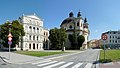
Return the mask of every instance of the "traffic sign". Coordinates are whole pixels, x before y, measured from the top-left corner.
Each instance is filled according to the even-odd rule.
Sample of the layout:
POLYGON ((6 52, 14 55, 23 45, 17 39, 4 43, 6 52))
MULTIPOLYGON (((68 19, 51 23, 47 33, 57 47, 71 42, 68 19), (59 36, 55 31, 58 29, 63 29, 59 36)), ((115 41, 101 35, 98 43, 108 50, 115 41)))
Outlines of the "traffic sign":
POLYGON ((13 39, 10 37, 8 37, 8 40, 11 41, 13 39))
POLYGON ((13 43, 10 41, 8 41, 8 44, 11 45, 13 43))
POLYGON ((107 40, 108 38, 109 37, 105 34, 102 34, 102 38, 101 36, 102 40, 107 40))
POLYGON ((13 34, 9 33, 8 37, 12 37, 12 35, 13 34))

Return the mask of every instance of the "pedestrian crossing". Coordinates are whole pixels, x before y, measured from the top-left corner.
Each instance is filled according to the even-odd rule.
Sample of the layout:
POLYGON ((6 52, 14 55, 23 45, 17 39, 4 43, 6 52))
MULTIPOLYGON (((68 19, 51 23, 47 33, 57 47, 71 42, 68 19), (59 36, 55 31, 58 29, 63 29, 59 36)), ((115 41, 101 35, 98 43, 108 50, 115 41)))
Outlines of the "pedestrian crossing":
POLYGON ((93 68, 93 64, 91 63, 84 63, 80 62, 78 63, 72 62, 58 61, 46 60, 42 60, 44 61, 40 61, 32 63, 32 65, 35 65, 39 67, 37 68, 93 68))

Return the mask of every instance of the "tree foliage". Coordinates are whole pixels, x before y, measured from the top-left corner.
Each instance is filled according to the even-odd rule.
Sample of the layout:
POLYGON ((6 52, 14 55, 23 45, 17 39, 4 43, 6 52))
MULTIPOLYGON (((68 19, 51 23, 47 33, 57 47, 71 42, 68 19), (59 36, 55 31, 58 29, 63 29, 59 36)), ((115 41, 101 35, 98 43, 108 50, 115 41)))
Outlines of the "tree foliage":
POLYGON ((82 47, 82 45, 85 40, 84 36, 82 35, 80 35, 80 37, 79 35, 77 39, 78 43, 78 47, 82 47))
POLYGON ((50 33, 49 38, 49 39, 51 43, 51 48, 57 49, 61 49, 61 48, 63 44, 63 41, 64 43, 67 37, 67 33, 66 35, 65 29, 61 28, 60 29, 56 28, 52 29, 51 29, 49 33, 50 33))
POLYGON ((71 43, 72 50, 73 49, 75 49, 77 45, 77 36, 74 32, 73 34, 69 34, 69 37, 68 38, 71 43))
POLYGON ((79 49, 82 45, 85 40, 84 36, 80 35, 78 37, 76 33, 72 33, 74 34, 70 34, 68 39, 70 39, 68 40, 72 43, 71 44, 72 49, 79 49))
MULTIPOLYGON (((12 45, 11 46, 12 48, 16 46, 15 45, 19 43, 20 39, 19 37, 22 36, 26 35, 25 34, 24 30, 23 25, 16 20, 14 20, 13 22, 12 20, 11 27, 11 33, 13 37, 12 38, 12 45)), ((1 25, 0 24, 1 28, 1 36, 0 34, 2 41, 2 43, 4 47, 8 47, 8 38, 9 30, 9 26, 10 22, 8 20, 7 22, 1 25)))

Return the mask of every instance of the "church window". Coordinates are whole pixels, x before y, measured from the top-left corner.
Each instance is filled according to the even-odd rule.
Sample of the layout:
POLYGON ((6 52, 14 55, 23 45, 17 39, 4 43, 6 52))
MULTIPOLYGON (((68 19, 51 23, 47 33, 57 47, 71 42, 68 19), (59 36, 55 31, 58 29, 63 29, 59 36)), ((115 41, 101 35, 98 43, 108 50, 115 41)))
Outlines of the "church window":
POLYGON ((77 26, 79 26, 79 22, 78 21, 77 26))
POLYGON ((45 31, 44 34, 45 36, 45 31))
POLYGON ((70 24, 69 28, 72 29, 72 26, 70 24))
POLYGON ((29 26, 30 29, 33 27, 29 26))

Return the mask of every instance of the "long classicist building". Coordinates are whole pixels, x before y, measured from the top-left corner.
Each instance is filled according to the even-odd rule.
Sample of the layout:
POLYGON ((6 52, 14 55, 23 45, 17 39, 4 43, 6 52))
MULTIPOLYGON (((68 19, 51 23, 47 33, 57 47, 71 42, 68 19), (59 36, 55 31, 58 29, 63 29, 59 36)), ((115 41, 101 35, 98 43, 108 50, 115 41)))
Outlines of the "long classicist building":
POLYGON ((102 40, 102 44, 105 45, 106 45, 107 48, 116 49, 116 48, 120 48, 120 31, 108 31, 101 34, 106 34, 107 36, 107 40, 103 41, 105 40, 102 40))
POLYGON ((73 34, 74 32, 74 30, 77 34, 78 35, 83 35, 85 38, 85 40, 82 46, 84 49, 87 49, 88 45, 87 47, 87 43, 90 31, 89 33, 89 30, 87 20, 87 18, 83 19, 79 11, 76 18, 75 16, 74 18, 74 16, 73 12, 70 12, 69 15, 69 17, 64 20, 63 21, 60 26, 60 27, 65 29, 67 34, 67 40, 65 44, 68 45, 65 47, 70 48, 71 48, 69 38, 68 40, 69 34, 73 34))
POLYGON ((22 41, 19 42, 19 45, 16 46, 16 49, 29 50, 42 50, 46 48, 48 48, 48 44, 45 42, 48 40, 49 32, 47 28, 46 30, 43 26, 43 20, 36 15, 37 14, 33 14, 31 15, 23 15, 20 17, 19 18, 20 23, 22 23, 24 28, 25 34, 26 35, 22 37, 22 41))

